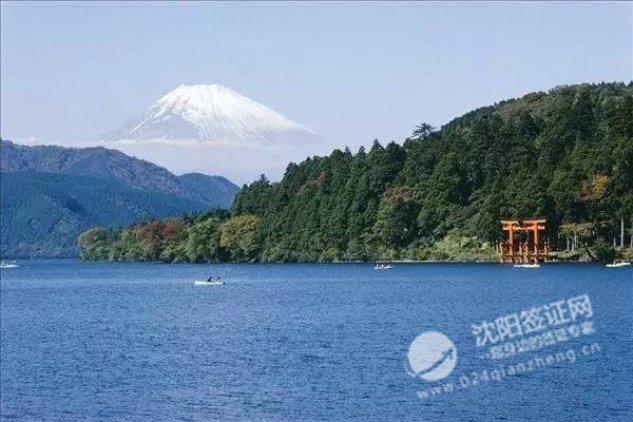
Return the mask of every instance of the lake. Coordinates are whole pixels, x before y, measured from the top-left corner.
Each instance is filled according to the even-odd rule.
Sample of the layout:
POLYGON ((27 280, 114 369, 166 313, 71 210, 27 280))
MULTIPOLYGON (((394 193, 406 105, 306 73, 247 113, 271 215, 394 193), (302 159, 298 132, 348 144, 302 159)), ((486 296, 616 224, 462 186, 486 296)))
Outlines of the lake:
POLYGON ((1 420, 90 420, 113 421, 139 420, 226 421, 496 421, 633 421, 633 269, 609 269, 597 264, 549 264, 537 269, 520 269, 493 264, 399 264, 391 271, 377 271, 370 264, 186 265, 119 263, 83 263, 72 260, 19 261, 20 267, 1 271, 1 420), (480 357, 487 344, 478 348, 472 326, 520 311, 587 295, 592 312, 577 315, 578 321, 593 322, 593 332, 583 333, 536 351, 526 351, 494 361, 480 357), (408 348, 420 333, 439 331, 451 340, 457 353, 452 374, 432 382, 409 374, 408 348), (546 363, 531 371, 476 380, 470 374, 502 367, 568 349, 577 351, 574 359, 546 363), (193 286, 194 279, 205 279, 211 274, 225 278, 227 284, 221 287, 193 286))

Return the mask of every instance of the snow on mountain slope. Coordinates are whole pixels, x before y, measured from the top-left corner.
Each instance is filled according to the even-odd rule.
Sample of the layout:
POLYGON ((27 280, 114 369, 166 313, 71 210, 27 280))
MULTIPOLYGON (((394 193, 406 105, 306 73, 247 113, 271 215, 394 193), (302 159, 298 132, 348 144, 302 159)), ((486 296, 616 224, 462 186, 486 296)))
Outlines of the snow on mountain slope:
POLYGON ((127 125, 109 135, 107 140, 193 140, 214 144, 260 145, 284 143, 295 144, 317 139, 317 135, 309 129, 266 107, 226 87, 216 84, 202 85, 181 85, 158 100, 148 111, 127 125))

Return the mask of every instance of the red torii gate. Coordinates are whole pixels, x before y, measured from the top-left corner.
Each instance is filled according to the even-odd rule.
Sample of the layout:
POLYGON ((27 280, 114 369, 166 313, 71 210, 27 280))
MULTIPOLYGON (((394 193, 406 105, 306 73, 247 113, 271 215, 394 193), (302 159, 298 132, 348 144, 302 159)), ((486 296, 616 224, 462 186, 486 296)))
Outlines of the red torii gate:
POLYGON ((545 230, 546 219, 518 219, 514 220, 501 220, 503 234, 503 238, 498 244, 499 260, 502 263, 520 263, 524 264, 533 263, 538 263, 540 260, 547 261, 549 246, 547 241, 541 232, 545 230), (527 240, 522 240, 515 237, 515 232, 527 232, 527 240))

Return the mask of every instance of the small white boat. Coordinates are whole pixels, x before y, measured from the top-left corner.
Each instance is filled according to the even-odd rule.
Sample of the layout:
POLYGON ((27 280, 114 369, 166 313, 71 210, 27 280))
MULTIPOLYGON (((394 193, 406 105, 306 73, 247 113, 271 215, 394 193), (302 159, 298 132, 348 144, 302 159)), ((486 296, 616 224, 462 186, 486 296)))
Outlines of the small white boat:
POLYGON ((218 286, 223 285, 225 284, 223 280, 215 280, 211 281, 199 280, 195 280, 194 283, 195 286, 218 286))
POLYGON ((610 264, 607 264, 606 267, 609 268, 616 268, 627 267, 631 265, 631 263, 629 262, 614 262, 610 264))
POLYGON ((392 265, 378 264, 373 268, 376 270, 389 270, 394 268, 394 266, 392 265))
POLYGON ((17 268, 20 266, 16 264, 15 261, 13 263, 9 263, 5 261, 1 261, 3 262, 0 262, 0 269, 4 269, 17 268))
POLYGON ((516 264, 515 263, 514 268, 540 268, 540 264, 536 263, 537 264, 516 264))

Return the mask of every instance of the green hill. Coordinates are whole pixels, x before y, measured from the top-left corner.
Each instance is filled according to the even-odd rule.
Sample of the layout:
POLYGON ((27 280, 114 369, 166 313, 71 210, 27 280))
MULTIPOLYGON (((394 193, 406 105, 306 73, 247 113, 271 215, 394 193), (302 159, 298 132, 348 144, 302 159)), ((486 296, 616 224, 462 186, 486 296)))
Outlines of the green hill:
POLYGON ((211 208, 229 208, 238 187, 223 177, 192 174, 177 176, 154 164, 128 156, 118 151, 101 148, 65 148, 57 146, 25 146, 2 140, 0 144, 0 171, 1 192, 0 211, 0 253, 2 257, 44 257, 77 256, 77 237, 83 230, 96 225, 115 227, 130 224, 136 221, 180 215, 185 212, 197 212, 211 208))
POLYGON ((195 173, 176 176, 164 168, 147 161, 128 156, 119 151, 101 147, 71 148, 50 145, 30 146, 20 145, 4 140, 0 140, 0 172, 35 172, 84 176, 112 182, 118 182, 132 188, 147 192, 157 192, 169 194, 206 204, 211 207, 229 208, 236 193, 240 188, 222 176, 211 176, 195 173))
MULTIPOLYGON (((181 236, 172 239, 163 237, 154 257, 146 254, 144 259, 159 258, 161 248, 169 248, 176 253, 162 257, 191 260, 304 261, 399 259, 489 259, 494 255, 493 243, 499 238, 499 218, 538 216, 547 218, 548 236, 553 245, 561 247, 567 235, 579 236, 583 244, 605 246, 618 232, 622 218, 630 228, 633 217, 633 84, 605 83, 558 87, 548 92, 538 92, 472 111, 450 122, 437 131, 423 123, 400 145, 392 141, 383 147, 377 140, 367 152, 363 147, 355 154, 347 150, 336 150, 326 157, 312 157, 299 164, 290 163, 281 182, 272 184, 264 177, 241 190, 235 199, 231 219, 225 221, 213 215, 208 221, 185 221, 181 236), (184 244, 191 252, 197 243, 207 248, 203 254, 186 254, 184 244)), ((90 242, 81 243, 90 259, 108 259, 107 248, 123 236, 147 243, 136 235, 141 225, 101 238, 102 253, 95 254, 90 242)), ((111 253, 109 259, 121 259, 111 253)))
POLYGON ((97 225, 116 227, 152 217, 159 218, 168 216, 179 215, 184 211, 198 211, 209 207, 205 204, 177 197, 169 194, 145 192, 130 188, 121 183, 104 181, 92 177, 28 172, 2 173, 0 177, 0 199, 2 203, 1 224, 1 241, 3 256, 22 257, 77 257, 77 237, 80 232, 92 226, 97 225))

